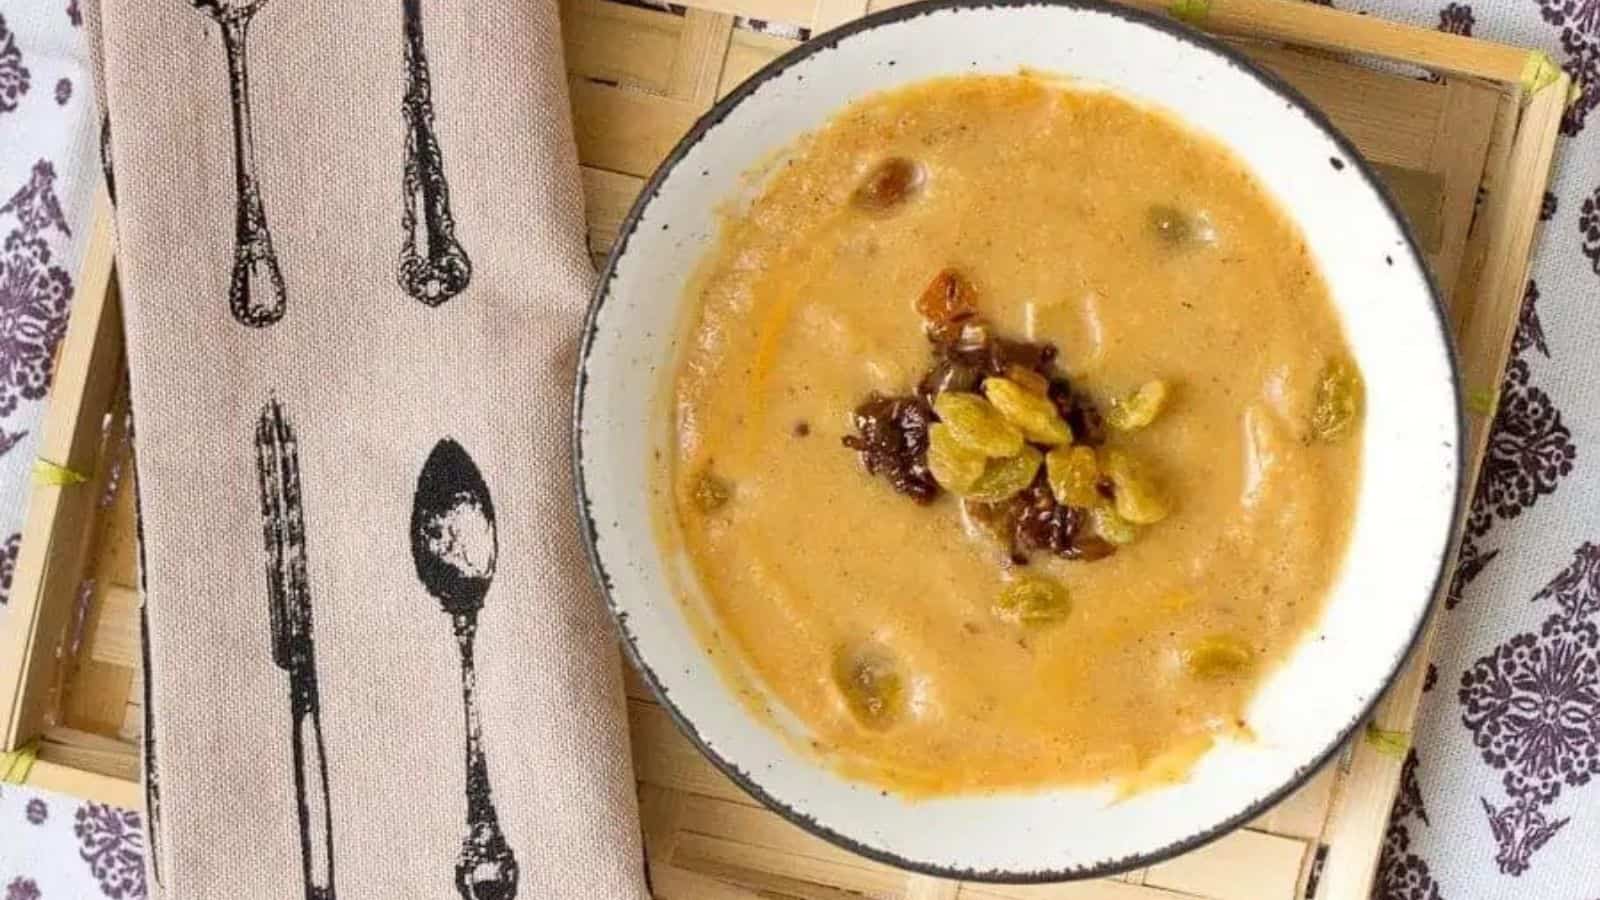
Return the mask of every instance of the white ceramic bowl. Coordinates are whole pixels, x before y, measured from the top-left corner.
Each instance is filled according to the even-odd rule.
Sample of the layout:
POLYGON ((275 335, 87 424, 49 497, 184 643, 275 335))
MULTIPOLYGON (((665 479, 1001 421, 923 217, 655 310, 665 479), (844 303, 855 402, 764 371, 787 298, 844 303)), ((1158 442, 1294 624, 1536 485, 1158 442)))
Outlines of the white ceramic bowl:
POLYGON ((626 222, 590 308, 582 348, 576 403, 575 461, 580 508, 596 571, 631 653, 683 730, 728 774, 773 809, 831 841, 904 868, 964 879, 1041 882, 1095 876, 1147 864, 1212 839, 1260 812, 1313 772, 1362 720, 1412 647, 1441 574, 1459 495, 1461 428, 1453 360, 1441 310, 1417 248, 1389 198, 1351 145, 1296 93, 1233 51, 1164 20, 1096 3, 958 0, 901 7, 860 20, 800 46, 757 73, 702 118, 649 180, 626 222), (1169 111, 1233 149, 1298 223, 1327 282, 1368 385, 1362 488, 1346 564, 1313 631, 1260 691, 1247 716, 1257 742, 1219 745, 1200 761, 1187 782, 1114 803, 1103 790, 1078 789, 910 801, 837 776, 752 719, 713 667, 691 632, 672 586, 686 562, 658 541, 650 521, 652 453, 669 445, 669 422, 658 385, 674 370, 685 282, 718 232, 716 206, 745 188, 740 175, 866 93, 957 72, 1013 73, 1024 67, 1065 74, 1169 111))

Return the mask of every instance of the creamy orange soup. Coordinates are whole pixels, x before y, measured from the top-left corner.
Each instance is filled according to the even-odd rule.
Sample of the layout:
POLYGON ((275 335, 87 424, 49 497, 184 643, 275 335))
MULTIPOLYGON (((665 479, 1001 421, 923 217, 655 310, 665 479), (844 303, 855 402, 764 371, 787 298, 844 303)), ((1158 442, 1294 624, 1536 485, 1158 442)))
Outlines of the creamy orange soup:
POLYGON ((706 640, 809 732, 809 747, 848 775, 916 795, 1139 779, 1197 756, 1217 735, 1248 736, 1247 705, 1262 678, 1307 633, 1342 562, 1358 484, 1359 421, 1328 441, 1313 428, 1325 373, 1349 356, 1337 315, 1298 230, 1229 151, 1167 117, 1113 95, 1027 75, 935 80, 856 102, 772 165, 750 205, 732 213, 692 289, 694 313, 671 392, 674 431, 662 511, 688 554, 707 613, 706 640), (842 439, 857 432, 853 411, 871 395, 909 395, 930 365, 932 349, 917 302, 938 272, 961 272, 981 318, 1000 336, 1055 345, 1058 375, 1105 410, 1143 384, 1160 379, 1170 390, 1160 416, 1139 430, 1108 430, 1104 445, 1139 458, 1172 511, 1107 557, 1086 562, 1035 550, 1023 562, 975 522, 952 491, 920 504, 869 472, 842 439), (1022 621, 997 600, 1010 584, 1036 577, 1061 586, 1070 601, 1051 621, 1022 621), (865 209, 857 192, 876 168, 894 157, 915 163, 917 183, 889 209, 865 209), (1218 666, 1203 657, 1219 642, 1228 650, 1218 666), (1175 238, 1167 213, 1183 215, 1175 238))

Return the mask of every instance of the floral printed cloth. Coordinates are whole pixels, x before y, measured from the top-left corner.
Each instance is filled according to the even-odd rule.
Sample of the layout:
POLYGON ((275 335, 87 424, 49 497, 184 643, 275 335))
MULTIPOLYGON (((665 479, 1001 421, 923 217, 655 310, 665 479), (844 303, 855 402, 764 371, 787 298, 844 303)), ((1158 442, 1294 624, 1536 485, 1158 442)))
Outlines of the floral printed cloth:
POLYGON ((56 349, 65 332, 67 312, 99 170, 95 165, 97 138, 95 105, 76 0, 0 0, 0 615, 4 617, 20 540, 32 462, 56 349))
POLYGON ((146 896, 143 823, 140 813, 56 794, 43 793, 12 785, 0 786, 0 900, 143 900, 146 896))
MULTIPOLYGON (((1600 152, 1600 0, 1332 0, 1340 8, 1544 50, 1584 88, 1567 113, 1511 365, 1500 392, 1493 439, 1427 679, 1428 689, 1374 890, 1377 900, 1595 900, 1600 897, 1600 590, 1600 353, 1600 152)), ((62 334, 95 178, 96 127, 76 0, 0 0, 0 604, 10 583, 33 443, 53 351, 62 334)), ((7 786, 0 790, 0 900, 144 896, 140 814, 7 786)), ((743 21, 740 26, 778 31, 782 26, 743 21)))

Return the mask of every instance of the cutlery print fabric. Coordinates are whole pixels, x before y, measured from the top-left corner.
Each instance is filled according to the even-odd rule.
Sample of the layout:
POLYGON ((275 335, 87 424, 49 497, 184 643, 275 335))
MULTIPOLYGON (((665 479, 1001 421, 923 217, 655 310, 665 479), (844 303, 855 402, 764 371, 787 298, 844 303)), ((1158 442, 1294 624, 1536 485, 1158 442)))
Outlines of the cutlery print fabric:
MULTIPOLYGON (((118 258, 139 451, 153 741, 159 749, 158 897, 188 898, 562 898, 640 900, 646 896, 617 645, 587 571, 570 498, 569 409, 579 321, 592 283, 555 3, 514 0, 264 0, 96 0, 86 10, 98 39, 117 188, 118 258), (424 473, 440 446, 469 457, 493 515, 492 583, 458 610, 419 577, 412 530, 424 473), (239 320, 235 281, 241 236, 235 96, 220 24, 246 8, 250 170, 270 222, 271 248, 288 302, 272 323, 239 320), (417 116, 417 39, 425 41, 428 119, 417 116), (425 35, 407 27, 411 10, 425 21, 425 35)), ((264 270, 250 307, 275 294, 264 270)))

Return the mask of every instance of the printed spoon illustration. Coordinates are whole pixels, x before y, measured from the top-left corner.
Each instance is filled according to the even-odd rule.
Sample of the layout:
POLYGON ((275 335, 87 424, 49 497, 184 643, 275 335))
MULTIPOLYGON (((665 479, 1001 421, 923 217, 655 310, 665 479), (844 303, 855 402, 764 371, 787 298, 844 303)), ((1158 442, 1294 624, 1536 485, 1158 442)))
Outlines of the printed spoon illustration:
POLYGON ((519 871, 515 856, 500 827, 493 801, 475 696, 476 681, 474 647, 479 615, 493 578, 497 554, 497 536, 492 499, 479 469, 459 443, 446 437, 436 444, 421 470, 414 499, 410 531, 412 553, 420 583, 451 617, 462 664, 462 685, 466 730, 466 792, 468 831, 456 862, 455 881, 462 900, 512 900, 517 894, 519 871))
POLYGON ((195 9, 210 16, 219 25, 227 60, 232 112, 236 194, 235 247, 229 290, 229 310, 237 322, 250 327, 265 327, 282 319, 286 305, 285 288, 265 214, 255 170, 246 45, 250 22, 268 0, 190 0, 195 9))
POLYGON ((437 307, 466 289, 471 277, 471 261, 456 236, 442 154, 434 129, 431 81, 425 47, 420 0, 403 0, 402 8, 407 85, 402 108, 407 127, 403 179, 402 246, 399 267, 399 282, 408 295, 428 306, 437 307))

